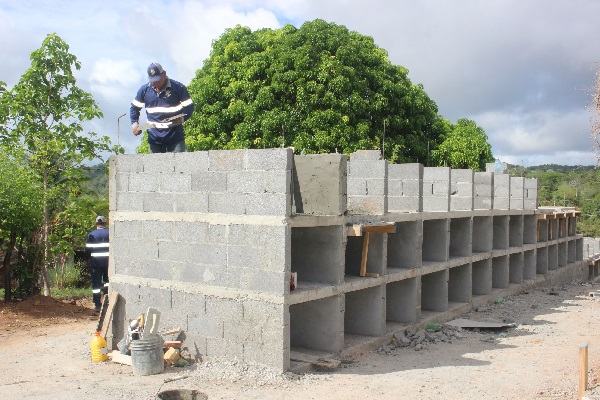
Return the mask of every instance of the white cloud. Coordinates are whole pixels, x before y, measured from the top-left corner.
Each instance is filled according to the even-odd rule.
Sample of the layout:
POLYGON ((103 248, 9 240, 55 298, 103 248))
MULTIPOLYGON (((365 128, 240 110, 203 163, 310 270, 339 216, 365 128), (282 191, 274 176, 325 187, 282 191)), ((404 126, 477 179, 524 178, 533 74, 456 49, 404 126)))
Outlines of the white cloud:
MULTIPOLYGON (((120 90, 115 90, 115 88, 128 87, 134 87, 139 86, 140 78, 144 77, 143 73, 137 71, 137 67, 132 60, 120 60, 99 59, 93 63, 89 77, 91 85, 91 90, 109 100, 116 100, 121 98, 122 94, 120 90)), ((131 96, 133 99, 135 92, 131 96)))

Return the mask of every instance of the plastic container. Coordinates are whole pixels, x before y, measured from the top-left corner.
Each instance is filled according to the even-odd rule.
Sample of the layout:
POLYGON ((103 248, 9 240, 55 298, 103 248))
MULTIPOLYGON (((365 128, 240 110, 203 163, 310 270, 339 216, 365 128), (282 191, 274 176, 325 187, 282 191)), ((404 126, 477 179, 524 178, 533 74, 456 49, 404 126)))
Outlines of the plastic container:
POLYGON ((161 337, 157 335, 151 335, 144 339, 132 340, 130 343, 131 358, 133 371, 134 375, 152 375, 164 372, 164 364, 163 341, 161 337))
POLYGON ((95 332, 93 337, 90 343, 90 347, 92 356, 92 362, 102 362, 108 360, 108 354, 107 345, 105 340, 100 334, 100 332, 95 332))

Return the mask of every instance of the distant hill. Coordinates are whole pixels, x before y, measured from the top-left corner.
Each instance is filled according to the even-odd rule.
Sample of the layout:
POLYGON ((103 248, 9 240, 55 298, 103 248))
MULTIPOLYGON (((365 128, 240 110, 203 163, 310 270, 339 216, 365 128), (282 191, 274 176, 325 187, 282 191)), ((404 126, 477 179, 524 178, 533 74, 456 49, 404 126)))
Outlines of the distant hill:
POLYGON ((578 224, 578 232, 586 236, 600 237, 600 170, 593 166, 569 166, 553 164, 534 166, 525 168, 517 165, 508 165, 508 173, 512 176, 517 176, 529 178, 536 178, 538 182, 538 206, 562 206, 575 207, 582 212, 578 224))

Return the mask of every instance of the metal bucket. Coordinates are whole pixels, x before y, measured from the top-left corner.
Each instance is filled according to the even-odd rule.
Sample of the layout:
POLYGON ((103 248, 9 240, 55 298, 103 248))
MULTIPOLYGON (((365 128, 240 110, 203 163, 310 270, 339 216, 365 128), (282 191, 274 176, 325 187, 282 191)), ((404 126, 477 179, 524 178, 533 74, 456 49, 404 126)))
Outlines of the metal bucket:
POLYGON ((157 335, 153 335, 144 339, 132 340, 130 344, 131 357, 133 372, 134 375, 151 375, 161 373, 164 371, 163 346, 163 341, 161 337, 157 335))

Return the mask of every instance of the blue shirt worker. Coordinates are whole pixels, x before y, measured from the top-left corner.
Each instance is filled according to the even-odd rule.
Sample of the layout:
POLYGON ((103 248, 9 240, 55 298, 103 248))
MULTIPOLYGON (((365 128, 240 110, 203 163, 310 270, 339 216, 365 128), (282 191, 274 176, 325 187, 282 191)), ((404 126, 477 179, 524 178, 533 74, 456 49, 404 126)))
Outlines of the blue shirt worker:
POLYGON ((182 152, 186 150, 183 122, 190 118, 194 110, 194 104, 185 85, 169 78, 160 63, 151 63, 147 70, 149 83, 141 86, 131 104, 130 111, 130 117, 133 134, 137 136, 144 131, 139 124, 140 111, 145 106, 148 124, 148 145, 151 153, 182 152))
POLYGON ((106 219, 103 215, 96 218, 96 229, 88 234, 86 242, 86 253, 91 265, 92 293, 93 300, 96 312, 100 312, 102 301, 102 296, 108 293, 109 281, 108 274, 109 252, 109 230, 106 226, 106 219))

